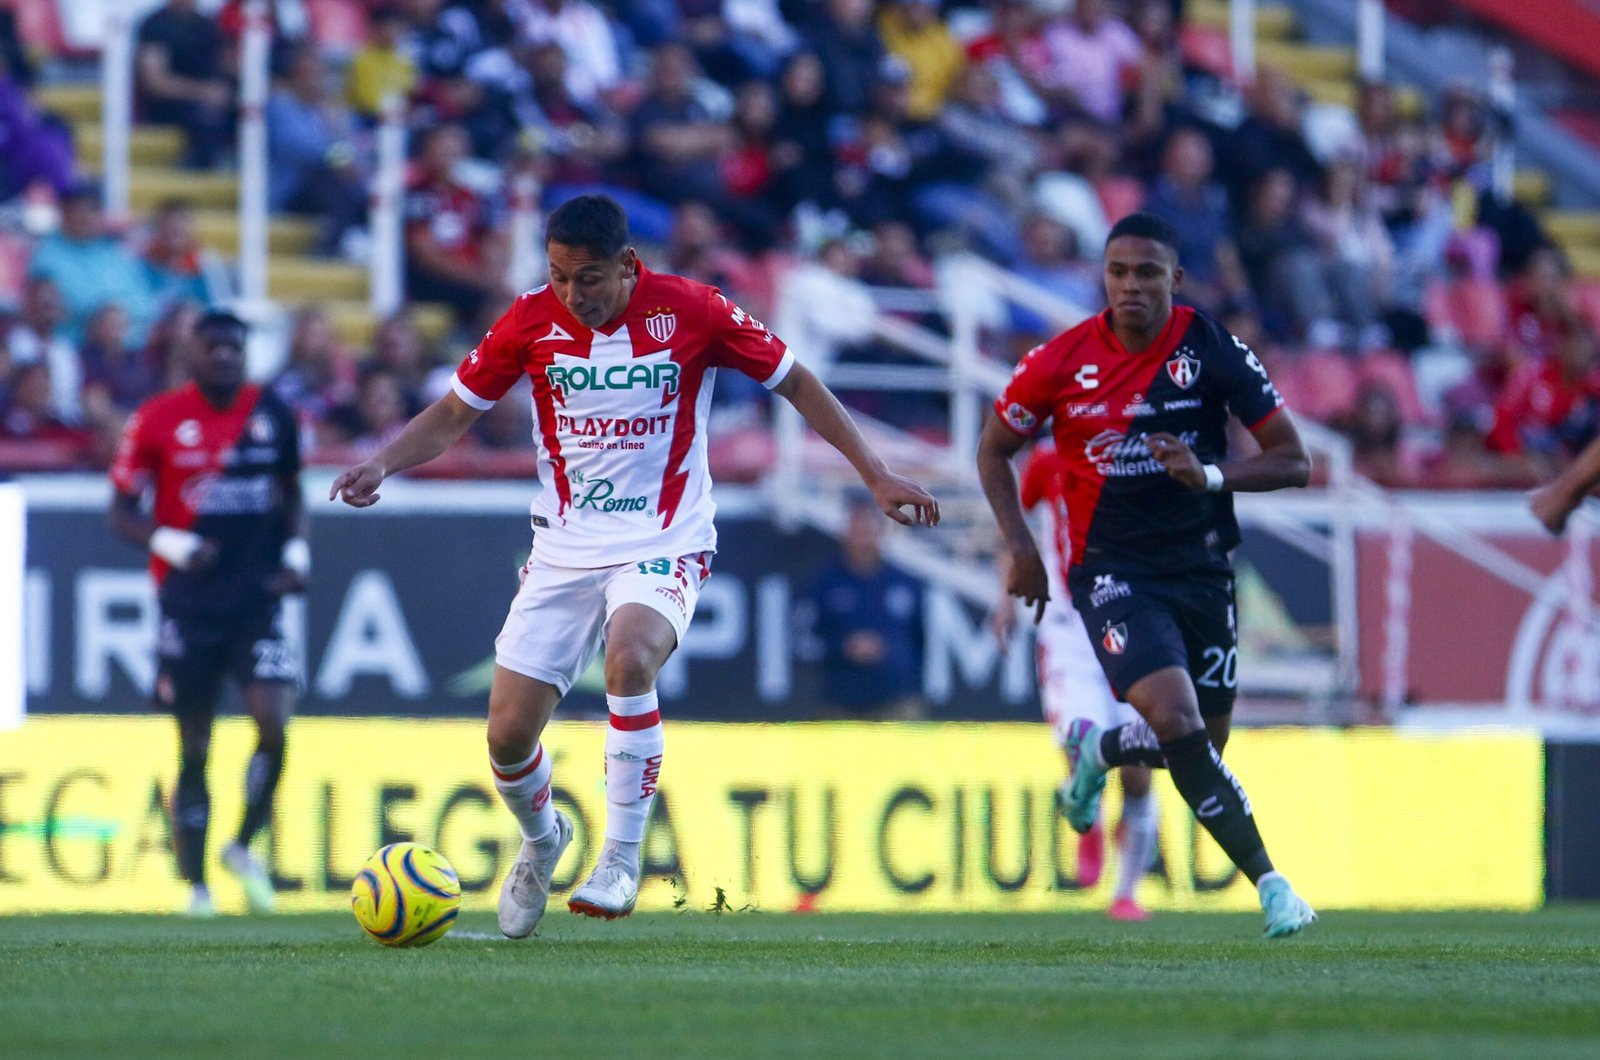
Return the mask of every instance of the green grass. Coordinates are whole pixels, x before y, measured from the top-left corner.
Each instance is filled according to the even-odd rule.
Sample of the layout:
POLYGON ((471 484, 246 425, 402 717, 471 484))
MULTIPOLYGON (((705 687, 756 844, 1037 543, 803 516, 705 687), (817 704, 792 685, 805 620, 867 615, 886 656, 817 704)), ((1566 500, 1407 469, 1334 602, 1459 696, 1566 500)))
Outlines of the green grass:
POLYGON ((1600 1057, 1600 907, 1565 907, 1528 915, 1332 913, 1299 939, 1264 943, 1256 916, 1170 914, 1131 928, 1088 915, 859 916, 681 912, 606 924, 551 910, 541 939, 515 943, 497 938, 491 914, 473 913, 440 943, 418 951, 388 951, 360 936, 344 914, 194 922, 156 917, 70 916, 0 918, 0 1057, 470 1057, 865 1056, 1214 1057, 1600 1057))

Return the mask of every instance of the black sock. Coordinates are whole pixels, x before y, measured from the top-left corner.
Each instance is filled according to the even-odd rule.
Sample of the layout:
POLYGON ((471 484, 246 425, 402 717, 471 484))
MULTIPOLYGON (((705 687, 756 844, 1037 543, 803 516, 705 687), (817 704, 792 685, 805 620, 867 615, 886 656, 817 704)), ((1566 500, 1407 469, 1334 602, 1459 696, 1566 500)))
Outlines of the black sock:
POLYGON ((1100 737, 1100 755, 1110 769, 1128 765, 1142 765, 1154 768, 1166 768, 1166 761, 1159 742, 1150 726, 1142 719, 1105 730, 1100 737))
POLYGON ((1254 883, 1273 868, 1252 816, 1249 801, 1242 788, 1211 745, 1207 733, 1202 729, 1161 746, 1174 783, 1198 819, 1239 869, 1254 883))
POLYGON ((259 745, 250 760, 246 775, 246 805, 237 840, 240 845, 248 846, 252 838, 269 818, 274 795, 284 764, 284 743, 280 741, 270 746, 259 745))
POLYGON ((206 754, 182 755, 174 801, 175 839, 178 864, 182 876, 192 884, 205 884, 205 854, 209 812, 209 795, 206 783, 206 754))

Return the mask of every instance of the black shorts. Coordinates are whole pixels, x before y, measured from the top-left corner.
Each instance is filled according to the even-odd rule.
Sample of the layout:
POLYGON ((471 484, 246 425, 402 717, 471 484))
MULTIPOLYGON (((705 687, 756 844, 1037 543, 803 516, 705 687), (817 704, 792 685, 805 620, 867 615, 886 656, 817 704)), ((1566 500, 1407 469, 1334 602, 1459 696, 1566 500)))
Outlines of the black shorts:
POLYGON ((1081 567, 1074 568, 1068 581, 1073 603, 1082 616, 1101 667, 1119 700, 1125 698, 1129 688, 1142 678, 1171 665, 1185 668, 1194 679, 1201 715, 1209 717, 1231 713, 1237 689, 1237 633, 1234 582, 1231 573, 1203 571, 1163 577, 1124 574, 1081 567))
POLYGON ((285 634, 281 604, 275 603, 265 608, 251 609, 228 617, 163 611, 157 640, 158 672, 154 697, 160 707, 181 716, 214 713, 224 677, 231 676, 240 684, 259 683, 295 684, 300 680, 299 664, 285 634))

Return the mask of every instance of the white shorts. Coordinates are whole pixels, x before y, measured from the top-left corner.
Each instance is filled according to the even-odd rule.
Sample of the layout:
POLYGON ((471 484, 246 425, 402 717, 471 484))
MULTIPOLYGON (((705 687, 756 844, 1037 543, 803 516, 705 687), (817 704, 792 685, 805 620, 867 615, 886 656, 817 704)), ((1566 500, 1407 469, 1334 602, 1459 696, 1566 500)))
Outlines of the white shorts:
POLYGON ((647 606, 669 620, 680 645, 693 615, 701 585, 710 573, 711 552, 596 568, 561 568, 532 557, 523 569, 523 581, 495 644, 497 665, 552 685, 564 696, 594 659, 602 643, 607 623, 619 607, 629 603, 647 606))
POLYGON ((1104 729, 1135 720, 1139 717, 1131 706, 1115 699, 1088 637, 1079 613, 1068 601, 1051 602, 1036 632, 1037 669, 1042 709, 1059 745, 1064 746, 1068 727, 1075 718, 1085 717, 1104 729))

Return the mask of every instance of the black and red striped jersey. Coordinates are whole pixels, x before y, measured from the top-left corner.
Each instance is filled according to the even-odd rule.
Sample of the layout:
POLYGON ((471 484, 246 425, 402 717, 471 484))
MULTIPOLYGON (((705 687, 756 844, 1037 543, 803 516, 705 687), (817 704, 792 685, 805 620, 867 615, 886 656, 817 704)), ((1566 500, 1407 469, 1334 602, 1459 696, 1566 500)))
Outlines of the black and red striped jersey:
POLYGON ((153 491, 153 515, 157 524, 191 531, 218 543, 218 562, 205 573, 178 572, 153 555, 150 563, 164 607, 188 612, 224 614, 270 600, 266 580, 280 570, 283 546, 292 532, 290 498, 297 495, 300 458, 296 418, 287 405, 270 392, 250 383, 241 388, 230 406, 222 410, 211 405, 192 382, 151 398, 126 423, 110 472, 113 488, 129 495, 153 491))
POLYGON ((1199 568, 1232 569, 1229 554, 1240 540, 1230 493, 1193 492, 1174 481, 1149 451, 1144 440, 1149 434, 1167 432, 1183 440, 1205 464, 1227 459, 1226 425, 1230 412, 1254 429, 1284 404, 1261 362, 1246 345, 1198 310, 1176 305, 1165 329, 1145 351, 1130 354, 1112 333, 1109 309, 1033 349, 1023 359, 994 407, 1001 420, 1018 435, 1031 436, 1050 420, 1060 462, 1073 565, 1109 566, 1137 573, 1164 574, 1199 568))

